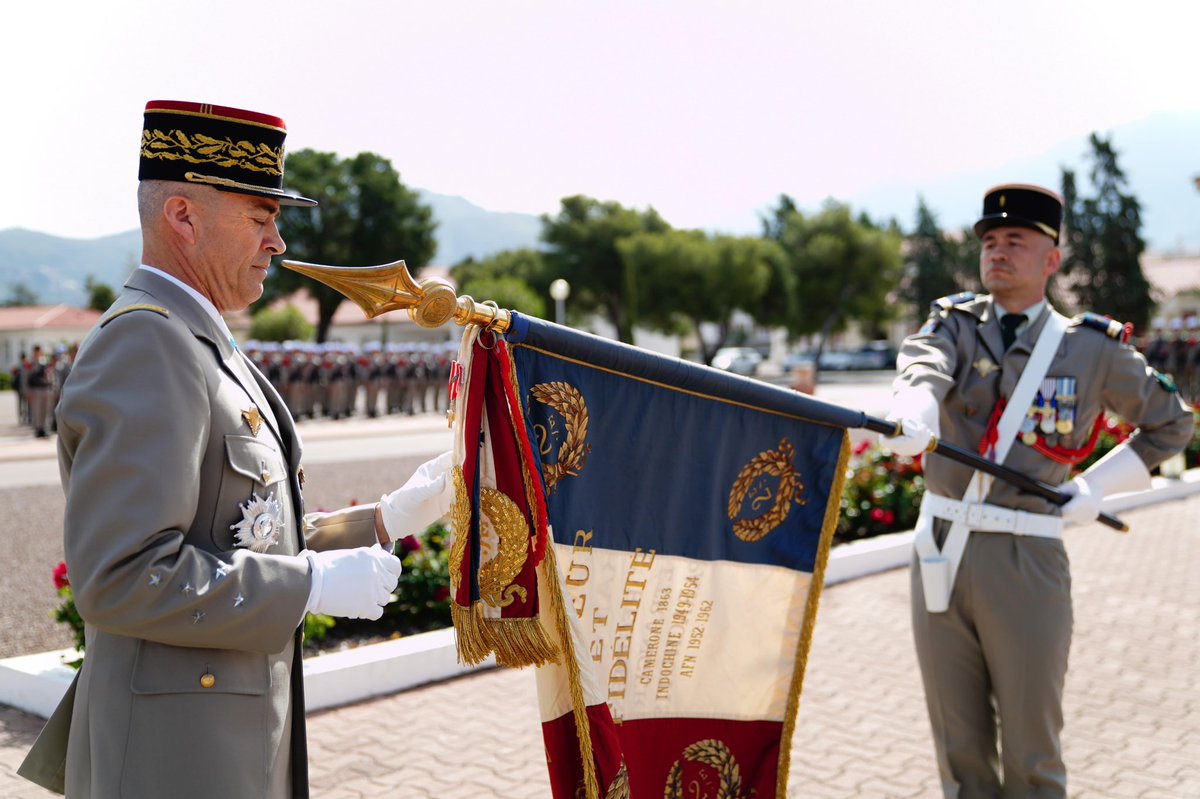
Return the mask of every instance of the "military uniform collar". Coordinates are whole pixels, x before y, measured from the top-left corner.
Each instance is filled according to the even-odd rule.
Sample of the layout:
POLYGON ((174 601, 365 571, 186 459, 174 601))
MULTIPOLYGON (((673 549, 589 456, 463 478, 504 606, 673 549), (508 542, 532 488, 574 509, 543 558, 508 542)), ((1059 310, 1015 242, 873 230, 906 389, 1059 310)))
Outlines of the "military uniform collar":
POLYGON ((144 291, 167 303, 187 324, 193 333, 212 342, 219 350, 223 358, 228 358, 237 348, 227 325, 211 302, 193 288, 159 269, 143 264, 136 269, 125 284, 129 288, 144 291))
MULTIPOLYGON (((999 318, 1005 311, 990 295, 986 295, 968 309, 978 320, 980 338, 997 362, 1002 361, 1005 354, 999 322, 999 318)), ((1022 311, 1030 318, 1019 331, 1017 338, 1009 352, 1020 349, 1028 352, 1039 335, 1052 308, 1044 298, 1041 302, 1022 311)))

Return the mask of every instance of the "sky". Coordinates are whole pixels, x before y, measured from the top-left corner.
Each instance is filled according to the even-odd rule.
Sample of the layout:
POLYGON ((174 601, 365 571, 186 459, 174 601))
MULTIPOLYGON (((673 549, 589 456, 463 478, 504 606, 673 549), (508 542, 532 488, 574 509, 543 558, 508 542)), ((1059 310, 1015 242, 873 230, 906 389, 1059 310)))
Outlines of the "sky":
MULTIPOLYGON (((640 208, 653 206, 675 227, 757 233, 757 216, 783 193, 812 208, 828 197, 851 198, 883 185, 912 183, 914 199, 923 184, 954 173, 991 168, 1030 157, 1074 137, 1166 112, 1200 110, 1195 38, 1200 26, 1200 3, 1014 0, 675 1, 415 2, 289 0, 285 3, 25 2, 7 6, 0 32, 0 228, 21 227, 68 237, 89 238, 134 229, 137 156, 144 105, 151 99, 191 100, 257 110, 286 120, 289 150, 312 148, 347 155, 373 150, 392 160, 406 185, 463 197, 489 210, 553 214, 563 196, 583 194, 640 208)), ((1180 170, 1200 172, 1200 158, 1180 170)))

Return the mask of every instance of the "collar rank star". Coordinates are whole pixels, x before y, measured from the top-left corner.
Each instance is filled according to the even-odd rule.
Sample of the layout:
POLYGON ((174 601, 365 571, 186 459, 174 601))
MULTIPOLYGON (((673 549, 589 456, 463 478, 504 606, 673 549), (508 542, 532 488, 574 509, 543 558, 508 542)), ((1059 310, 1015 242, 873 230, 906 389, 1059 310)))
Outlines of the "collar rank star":
POLYGON ((256 438, 263 423, 263 417, 256 406, 253 406, 249 409, 241 412, 242 417, 248 425, 253 436, 256 438))
POLYGON ((282 504, 273 497, 273 493, 269 493, 267 499, 262 499, 255 493, 252 498, 241 506, 243 520, 230 526, 236 533, 236 544, 259 553, 264 553, 279 541, 279 534, 283 526, 282 504))

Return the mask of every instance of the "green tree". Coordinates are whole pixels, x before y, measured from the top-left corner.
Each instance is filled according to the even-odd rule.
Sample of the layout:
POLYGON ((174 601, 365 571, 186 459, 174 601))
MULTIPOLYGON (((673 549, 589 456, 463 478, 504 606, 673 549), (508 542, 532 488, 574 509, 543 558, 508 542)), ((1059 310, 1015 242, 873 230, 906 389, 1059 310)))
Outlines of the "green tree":
POLYGON ((576 311, 599 311, 614 326, 620 341, 632 343, 634 327, 637 321, 637 273, 623 261, 617 247, 619 240, 643 232, 663 232, 670 226, 651 208, 644 212, 628 209, 615 202, 604 202, 580 195, 562 199, 559 213, 555 216, 543 215, 541 239, 549 246, 544 258, 552 278, 565 278, 571 286, 571 303, 576 311))
POLYGON ((483 259, 468 258, 451 268, 451 277, 457 282, 459 294, 468 294, 478 301, 494 300, 500 307, 512 309, 530 316, 545 317, 549 284, 552 280, 542 254, 533 248, 502 251, 483 259))
POLYGON ((1063 169, 1064 229, 1062 273, 1081 308, 1105 314, 1145 330, 1153 310, 1149 284, 1141 270, 1140 259, 1146 245, 1141 237, 1140 204, 1131 193, 1126 193, 1128 180, 1118 164, 1118 154, 1112 146, 1111 137, 1106 140, 1093 133, 1090 137, 1092 163, 1089 175, 1095 196, 1083 197, 1078 190, 1074 171, 1063 169))
POLYGON ((734 311, 755 309, 770 280, 771 262, 783 258, 777 244, 764 239, 721 236, 710 238, 701 232, 672 230, 656 233, 640 233, 618 241, 618 249, 624 263, 638 275, 639 322, 649 327, 667 332, 678 332, 682 323, 692 330, 700 346, 700 358, 706 364, 710 363, 717 350, 729 341, 734 311), (711 323, 717 332, 713 340, 705 340, 703 323, 711 323))
MULTIPOLYGON (((287 258, 300 261, 343 266, 377 265, 403 259, 414 274, 431 260, 436 250, 432 209, 420 203, 418 195, 401 182, 400 176, 388 159, 368 151, 342 160, 336 154, 305 149, 289 154, 285 162, 289 189, 321 202, 316 208, 283 206, 280 227, 288 247, 287 258)), ((318 301, 317 342, 324 342, 335 311, 345 297, 335 290, 289 270, 276 267, 267 280, 262 303, 289 294, 304 286, 318 301)))
POLYGON ((37 293, 22 282, 19 282, 14 284, 10 284, 10 290, 9 297, 0 304, 4 307, 13 307, 34 306, 39 304, 40 299, 37 293))
POLYGON ((959 248, 939 227, 935 216, 926 204, 923 197, 918 197, 915 228, 906 241, 906 262, 904 266, 904 274, 900 287, 900 298, 914 306, 918 318, 924 318, 931 303, 937 299, 963 290, 960 280, 961 266, 956 259, 959 248))
POLYGON ((251 316, 250 337, 255 340, 280 342, 292 340, 306 341, 313 335, 314 329, 304 318, 300 311, 294 305, 287 305, 281 308, 275 309, 262 307, 251 316))
POLYGON ((116 299, 116 294, 113 288, 107 284, 98 282, 93 275, 88 275, 85 281, 85 289, 89 294, 87 309, 103 312, 108 309, 116 299))
POLYGON ((893 228, 883 229, 865 220, 852 218, 849 207, 831 200, 816 215, 806 216, 798 211, 784 211, 779 218, 778 241, 785 255, 769 285, 787 289, 790 295, 760 305, 764 310, 762 321, 784 327, 793 336, 818 334, 816 353, 818 359, 830 334, 844 329, 851 319, 869 327, 878 326, 892 314, 889 297, 898 283, 902 266, 901 237, 893 228))

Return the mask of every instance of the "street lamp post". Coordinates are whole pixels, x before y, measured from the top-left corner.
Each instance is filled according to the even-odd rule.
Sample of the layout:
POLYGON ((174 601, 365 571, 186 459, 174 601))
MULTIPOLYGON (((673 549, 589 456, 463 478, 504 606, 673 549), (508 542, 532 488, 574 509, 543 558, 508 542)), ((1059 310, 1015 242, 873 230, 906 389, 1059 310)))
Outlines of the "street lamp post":
POLYGON ((570 284, 564 279, 559 278, 552 281, 549 287, 550 296, 555 300, 555 322, 560 325, 564 324, 565 313, 564 304, 570 293, 570 284))

